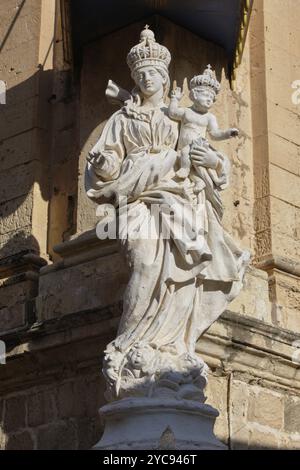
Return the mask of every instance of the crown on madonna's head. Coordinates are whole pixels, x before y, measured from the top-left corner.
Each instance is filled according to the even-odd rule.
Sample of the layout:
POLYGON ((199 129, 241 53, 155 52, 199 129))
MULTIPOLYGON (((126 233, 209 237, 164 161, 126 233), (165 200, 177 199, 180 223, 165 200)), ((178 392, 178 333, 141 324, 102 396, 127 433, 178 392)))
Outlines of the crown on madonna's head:
POLYGON ((192 89, 198 87, 208 87, 213 90, 216 94, 220 91, 221 86, 217 79, 216 79, 213 71, 212 70, 211 65, 207 65, 207 67, 202 75, 195 76, 191 79, 190 84, 190 89, 192 89))
POLYGON ((133 46, 127 56, 127 63, 132 72, 143 66, 149 65, 163 67, 167 72, 171 59, 171 55, 167 48, 163 46, 156 42, 155 37, 153 31, 150 30, 148 25, 146 25, 140 36, 140 41, 138 45, 133 46))

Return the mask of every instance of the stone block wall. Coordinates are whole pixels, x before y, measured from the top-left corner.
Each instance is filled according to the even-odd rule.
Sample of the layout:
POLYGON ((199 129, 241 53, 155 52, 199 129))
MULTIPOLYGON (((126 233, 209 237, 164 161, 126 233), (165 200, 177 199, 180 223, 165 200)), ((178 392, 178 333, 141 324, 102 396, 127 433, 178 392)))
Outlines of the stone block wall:
MULTIPOLYGON (((1 107, 0 122, 0 338, 6 345, 6 365, 0 363, 0 449, 90 449, 99 439, 103 428, 96 410, 105 402, 101 364, 104 347, 115 335, 121 312, 122 293, 127 281, 126 269, 114 242, 100 242, 92 229, 96 221, 94 205, 86 198, 83 185, 85 157, 113 109, 103 97, 108 78, 130 89, 131 83, 125 60, 126 52, 136 41, 143 23, 133 24, 85 47, 80 78, 73 64, 70 38, 65 33, 68 2, 47 0, 3 1, 0 6, 0 28, 3 41, 0 58, 0 77, 7 85, 7 105, 1 107), (112 43, 118 45, 111 54, 112 43)), ((244 290, 198 344, 198 350, 211 369, 206 401, 220 410, 215 434, 233 449, 277 448, 300 449, 300 348, 299 170, 299 107, 292 102, 292 81, 300 79, 299 0, 286 0, 286 9, 278 0, 255 0, 242 62, 238 69, 234 88, 230 87, 224 51, 165 19, 157 19, 162 40, 172 52, 171 78, 187 92, 187 79, 212 62, 223 87, 214 110, 222 127, 237 126, 241 132, 240 138, 221 143, 220 148, 231 157, 232 175, 231 186, 223 195, 226 228, 240 245, 251 250, 254 262, 246 275, 244 290), (283 29, 282 35, 277 34, 279 21, 283 29)))
POLYGON ((11 450, 32 450, 37 449, 44 450, 89 449, 97 440, 102 431, 102 426, 96 410, 103 404, 103 387, 98 369, 88 373, 78 373, 76 377, 66 380, 62 378, 48 384, 31 387, 16 393, 7 394, 0 407, 0 418, 1 426, 0 441, 2 449, 11 450))
POLYGON ((296 18, 300 12, 300 4, 293 0, 283 4, 277 1, 259 0, 254 3, 249 37, 251 61, 250 63, 252 119, 253 123, 253 154, 255 191, 254 222, 256 234, 256 256, 257 264, 269 273, 271 299, 273 303, 273 320, 285 328, 299 329, 299 290, 298 285, 299 273, 299 216, 300 212, 299 179, 299 105, 291 98, 294 92, 293 83, 299 79, 300 67, 299 43, 300 31, 296 18), (277 34, 279 23, 281 33, 277 34))
POLYGON ((49 78, 51 74, 48 64, 52 54, 51 41, 53 37, 51 30, 51 6, 53 2, 46 3, 38 0, 17 1, 15 2, 3 1, 0 7, 1 27, 1 48, 0 71, 1 79, 6 83, 6 105, 2 105, 0 131, 1 153, 0 178, 1 185, 0 200, 1 228, 1 240, 0 244, 1 258, 15 254, 25 249, 47 256, 46 236, 47 218, 48 182, 44 174, 49 164, 47 152, 43 152, 49 142, 49 122, 50 110, 47 102, 49 90, 49 78), (40 37, 41 28, 45 28, 45 15, 47 15, 48 31, 40 37), (43 224, 43 230, 39 227, 43 224))

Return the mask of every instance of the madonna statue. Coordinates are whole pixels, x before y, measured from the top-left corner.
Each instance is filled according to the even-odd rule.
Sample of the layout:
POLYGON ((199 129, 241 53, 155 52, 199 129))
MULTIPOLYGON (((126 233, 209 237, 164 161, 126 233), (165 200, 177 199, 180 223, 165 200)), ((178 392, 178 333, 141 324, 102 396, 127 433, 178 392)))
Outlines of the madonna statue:
POLYGON ((154 399, 182 400, 203 403, 207 366, 195 352, 196 343, 201 336, 218 318, 240 291, 245 270, 249 260, 249 254, 240 250, 222 226, 222 207, 220 192, 227 186, 229 166, 227 157, 208 145, 204 146, 194 141, 190 146, 191 168, 201 170, 203 185, 196 187, 191 174, 184 178, 178 176, 178 123, 169 117, 166 101, 170 83, 168 68, 171 58, 168 49, 155 41, 154 33, 147 26, 141 33, 140 42, 129 51, 127 61, 135 86, 130 94, 110 81, 107 94, 123 101, 121 108, 107 121, 101 136, 87 157, 86 180, 87 195, 100 204, 109 203, 113 205, 117 218, 119 247, 127 263, 130 276, 123 300, 123 312, 117 336, 106 348, 103 371, 107 382, 107 399, 112 402, 132 398, 154 399))

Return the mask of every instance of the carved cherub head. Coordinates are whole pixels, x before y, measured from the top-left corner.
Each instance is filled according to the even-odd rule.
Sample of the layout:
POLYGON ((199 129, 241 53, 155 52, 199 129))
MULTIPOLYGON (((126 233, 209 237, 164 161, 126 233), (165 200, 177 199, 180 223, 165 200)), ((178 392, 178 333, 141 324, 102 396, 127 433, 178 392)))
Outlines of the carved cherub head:
POLYGON ((147 344, 141 343, 136 343, 133 347, 129 353, 128 358, 129 362, 134 369, 141 370, 146 369, 148 364, 149 366, 152 362, 155 354, 155 352, 151 346, 147 344))

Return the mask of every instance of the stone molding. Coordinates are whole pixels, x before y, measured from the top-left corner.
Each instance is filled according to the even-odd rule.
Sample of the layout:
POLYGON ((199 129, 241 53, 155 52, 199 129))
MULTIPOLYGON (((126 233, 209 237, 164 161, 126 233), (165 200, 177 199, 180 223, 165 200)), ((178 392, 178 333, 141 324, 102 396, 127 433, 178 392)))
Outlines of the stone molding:
MULTIPOLYGON (((214 325, 207 331, 198 344, 196 351, 201 355, 211 369, 220 369, 226 374, 242 374, 246 378, 252 376, 258 381, 266 381, 274 387, 294 389, 300 392, 300 365, 292 361, 292 357, 295 350, 292 345, 296 341, 300 341, 300 335, 249 317, 226 311, 214 325)), ((8 335, 5 339, 9 342, 10 346, 7 356, 9 362, 25 360, 28 352, 32 354, 80 341, 91 339, 113 337, 117 328, 120 312, 120 306, 114 305, 101 310, 87 311, 39 323, 33 324, 29 330, 8 335)), ((11 376, 3 379, 0 385, 0 389, 13 391, 18 382, 23 384, 24 376, 11 376)), ((90 361, 95 367, 99 367, 99 357, 97 353, 90 361)), ((44 381, 53 379, 46 370, 44 378, 42 373, 39 380, 44 381)), ((31 385, 36 385, 37 377, 33 376, 31 385)), ((30 362, 23 370, 25 376, 27 367, 33 367, 30 362)), ((26 386, 30 385, 30 379, 26 378, 26 386)))
POLYGON ((280 256, 273 256, 267 255, 262 258, 256 265, 257 268, 267 271, 277 269, 284 272, 295 276, 300 277, 300 262, 292 259, 280 256))

